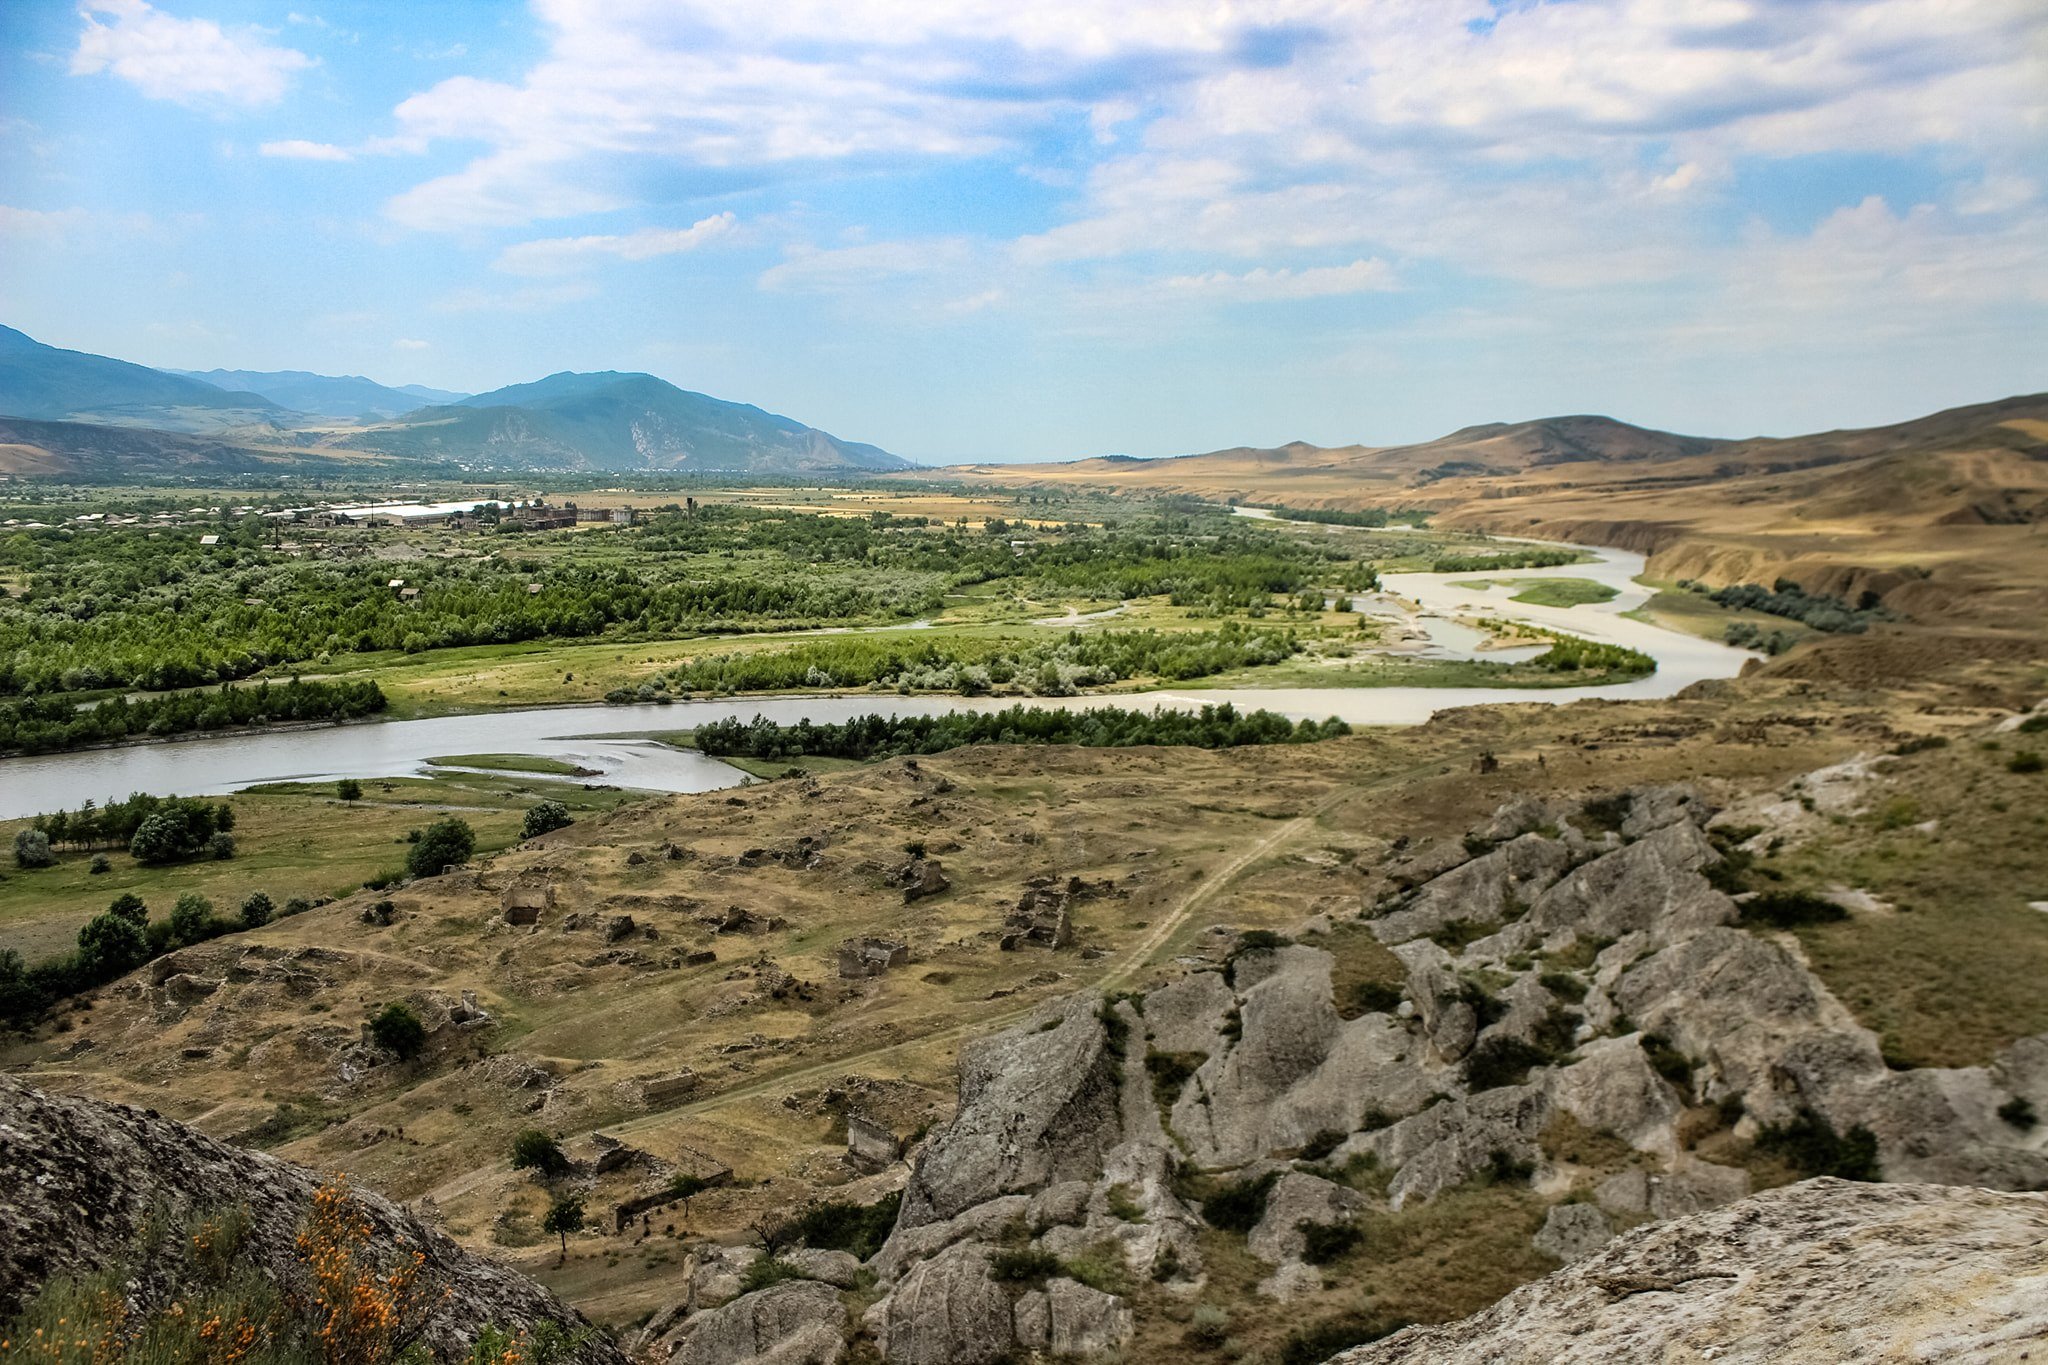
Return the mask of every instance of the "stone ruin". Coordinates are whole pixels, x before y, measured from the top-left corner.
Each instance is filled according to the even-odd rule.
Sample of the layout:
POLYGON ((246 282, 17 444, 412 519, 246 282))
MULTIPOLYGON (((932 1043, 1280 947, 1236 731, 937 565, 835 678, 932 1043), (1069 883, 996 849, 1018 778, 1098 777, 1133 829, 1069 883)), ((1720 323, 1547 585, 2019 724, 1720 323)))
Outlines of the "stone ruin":
POLYGON ((915 856, 888 876, 889 884, 901 887, 905 904, 945 892, 951 885, 938 860, 915 856))
POLYGON ((543 911, 553 908, 555 903, 554 889, 551 884, 537 885, 516 885, 507 887, 501 895, 501 906, 504 922, 510 925, 527 926, 537 924, 543 911))
POLYGON ((791 845, 783 849, 753 848, 743 851, 735 861, 739 867, 756 867, 774 862, 794 870, 814 870, 822 865, 827 840, 824 836, 803 835, 791 845))
POLYGON ((786 927, 786 922, 781 916, 765 916, 738 906, 730 906, 726 912, 710 921, 712 929, 719 934, 758 934, 778 931, 786 927))
POLYGON ((881 976, 891 969, 908 965, 910 958, 908 946, 903 943, 871 936, 843 940, 837 951, 838 973, 841 978, 854 979, 881 976))
POLYGON ((1000 944, 1002 950, 1011 951, 1028 946, 1056 949, 1066 946, 1072 938, 1071 909, 1077 901, 1117 894, 1114 881, 1091 883, 1077 877, 1068 877, 1063 884, 1055 877, 1042 875, 1029 879, 1026 891, 1006 917, 1000 944))

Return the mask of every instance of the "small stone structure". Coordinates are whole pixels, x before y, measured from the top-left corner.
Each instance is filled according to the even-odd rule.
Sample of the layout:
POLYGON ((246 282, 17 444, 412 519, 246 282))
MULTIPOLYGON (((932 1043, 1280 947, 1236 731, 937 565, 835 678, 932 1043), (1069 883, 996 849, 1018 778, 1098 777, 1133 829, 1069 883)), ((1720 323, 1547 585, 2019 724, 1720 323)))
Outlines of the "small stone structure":
POLYGON ((870 936, 844 940, 837 950, 838 973, 841 978, 856 979, 883 975, 890 969, 909 965, 909 947, 903 943, 870 936))
POLYGON ((508 886, 500 897, 504 921, 512 925, 533 925, 537 923, 543 911, 554 907, 555 899, 552 884, 543 885, 508 886))
POLYGON ((731 906, 723 915, 716 918, 713 925, 716 932, 722 934, 757 934, 778 931, 785 927, 786 921, 780 916, 764 916, 739 906, 731 906))
POLYGON ((850 1164, 869 1171, 883 1171, 900 1159, 903 1143, 896 1133, 886 1125, 858 1113, 848 1112, 846 1116, 847 1132, 847 1159, 850 1164))
POLYGON ((914 857, 891 874, 890 882, 902 888, 905 904, 945 892, 951 884, 937 859, 914 857))
POLYGON ((691 1068, 685 1067, 665 1076, 647 1078, 641 1082, 642 1101, 650 1109, 667 1105, 694 1093, 700 1082, 698 1075, 691 1068))

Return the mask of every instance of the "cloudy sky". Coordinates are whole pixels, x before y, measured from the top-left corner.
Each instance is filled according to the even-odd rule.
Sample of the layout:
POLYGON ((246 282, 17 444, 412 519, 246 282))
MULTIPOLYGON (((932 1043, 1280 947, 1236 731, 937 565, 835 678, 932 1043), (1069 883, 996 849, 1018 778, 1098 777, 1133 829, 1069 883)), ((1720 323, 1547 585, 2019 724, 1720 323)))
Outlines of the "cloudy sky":
POLYGON ((1231 444, 1418 440, 1473 422, 1588 411, 1705 435, 1778 434, 1897 418, 2048 386, 2048 4, 2027 0, 539 0, 529 4, 201 0, 0 2, 0 319, 46 341, 167 366, 306 369, 477 390, 565 369, 644 370, 927 460, 1170 454, 1231 444))

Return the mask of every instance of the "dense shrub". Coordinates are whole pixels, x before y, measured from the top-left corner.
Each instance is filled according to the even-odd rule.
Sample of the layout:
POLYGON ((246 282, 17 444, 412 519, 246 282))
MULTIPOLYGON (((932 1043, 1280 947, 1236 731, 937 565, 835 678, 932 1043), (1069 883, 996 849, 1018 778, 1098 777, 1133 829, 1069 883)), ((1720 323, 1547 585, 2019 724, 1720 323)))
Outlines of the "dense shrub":
POLYGON ((874 1203, 864 1205, 844 1201, 828 1200, 810 1205, 786 1226, 781 1235, 781 1241, 820 1249, 845 1251, 865 1261, 878 1250, 894 1227, 901 1200, 901 1191, 891 1193, 874 1203))
POLYGON ((244 899, 240 907, 241 926, 248 929, 259 928, 271 922, 276 913, 274 904, 269 896, 261 891, 256 891, 244 899))
POLYGON ((1709 593, 1710 600, 1729 609, 1757 611, 1801 622, 1809 628, 1826 633, 1863 633, 1875 622, 1893 619, 1892 613, 1882 608, 1874 594, 1867 593, 1855 606, 1840 598, 1822 594, 1808 594, 1795 582, 1782 578, 1769 590, 1758 584, 1733 585, 1709 593))
POLYGON ((1755 1143, 1760 1150, 1779 1156, 1806 1176, 1828 1176, 1857 1181, 1881 1181, 1876 1135, 1860 1124, 1841 1135, 1821 1116, 1804 1108, 1792 1121, 1763 1127, 1755 1143))
POLYGON ((1063 1274, 1064 1268, 1058 1257, 1035 1247, 998 1249, 991 1258, 990 1271, 992 1278, 1005 1283, 1032 1283, 1063 1274))
POLYGON ((1740 921, 1745 924, 1762 925, 1785 929, 1844 920, 1849 917, 1847 910, 1836 902, 1810 892, 1794 890, 1769 890, 1758 893, 1741 904, 1740 921))
POLYGON ((156 801, 142 817, 129 841, 129 853, 141 864, 153 866, 189 861, 205 856, 219 856, 214 843, 216 836, 227 836, 226 850, 231 857, 233 849, 231 834, 235 819, 230 805, 210 804, 194 799, 171 797, 156 801))
POLYGON ((413 877, 428 877, 440 875, 445 867, 467 863, 474 852, 475 836, 470 826, 459 818, 450 816, 437 821, 422 831, 418 842, 412 845, 407 858, 407 870, 413 877))
POLYGON ((536 1127, 520 1130, 514 1139, 510 1164, 514 1170, 534 1170, 547 1178, 568 1174, 575 1168, 551 1136, 536 1127))
POLYGON ((1379 1340, 1408 1325, 1407 1319, 1383 1318, 1362 1314, 1349 1314, 1298 1328, 1284 1340, 1277 1355, 1276 1365, 1320 1365, 1342 1349, 1379 1340))
POLYGON ((521 838, 531 839, 568 826, 573 822, 566 805, 559 800, 544 799, 526 812, 522 826, 521 838))
POLYGON ((13 855, 17 866, 26 870, 47 868, 55 865, 56 857, 52 851, 49 837, 41 830, 29 828, 17 832, 13 844, 13 855))
POLYGON ((49 752, 144 735, 151 737, 269 723, 356 719, 385 709, 386 700, 375 682, 301 682, 295 679, 283 685, 264 683, 251 687, 224 687, 212 692, 185 692, 135 699, 115 696, 83 710, 62 697, 27 697, 0 705, 0 752, 49 752))
POLYGON ((1237 1180, 1223 1186, 1201 1200, 1201 1212, 1205 1221, 1219 1230, 1243 1233, 1250 1231, 1263 1219, 1269 1194, 1279 1175, 1278 1171, 1269 1171, 1257 1177, 1237 1180))
POLYGON ((1347 1221, 1326 1223, 1305 1220, 1297 1226, 1304 1239, 1303 1261, 1311 1265, 1326 1265, 1341 1258, 1363 1242, 1363 1232, 1355 1223, 1347 1221))
POLYGON ((419 1055, 426 1043, 426 1030, 417 1013, 403 1003, 391 1003, 386 1005, 370 1022, 370 1037, 376 1045, 404 1060, 409 1060, 419 1055))

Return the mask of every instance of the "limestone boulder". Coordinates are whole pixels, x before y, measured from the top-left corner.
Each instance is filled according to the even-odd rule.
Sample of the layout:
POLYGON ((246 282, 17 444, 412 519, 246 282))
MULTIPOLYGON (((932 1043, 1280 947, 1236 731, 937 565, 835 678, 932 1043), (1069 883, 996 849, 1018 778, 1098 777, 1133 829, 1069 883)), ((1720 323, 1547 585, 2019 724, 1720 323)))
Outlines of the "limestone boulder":
MULTIPOLYGON (((92 1273, 122 1263, 130 1268, 123 1292, 137 1313, 158 1313, 178 1297, 177 1275, 190 1251, 181 1238, 147 1235, 192 1216, 230 1206, 245 1207, 251 1219, 238 1261, 277 1283, 300 1275, 297 1235, 326 1177, 270 1156, 221 1142, 149 1110, 44 1092, 6 1073, 0 1076, 0 1321, 14 1317, 40 1287, 57 1276, 92 1273)), ((626 1365, 626 1355, 548 1291, 507 1266, 466 1251, 404 1207, 357 1184, 350 1192, 373 1243, 397 1256, 420 1255, 423 1282, 445 1287, 426 1321, 420 1341, 435 1354, 466 1358, 469 1343, 487 1324, 514 1331, 554 1322, 582 1342, 571 1357, 577 1365, 626 1365)))
POLYGON ((834 1287, 811 1281, 787 1281, 686 1319, 653 1350, 655 1356, 667 1345, 669 1365, 837 1365, 844 1355, 847 1311, 834 1287))
POLYGON ((2039 1252, 2048 1239, 2048 1196, 1925 1185, 1880 1185, 1814 1180, 1753 1196, 1724 1208, 1627 1232, 1597 1253, 1513 1292, 1472 1318, 1414 1329, 1333 1356, 1331 1365, 1527 1365, 1568 1359, 1578 1365, 1630 1365, 1642 1361, 1708 1360, 1739 1365, 1808 1365, 1847 1360, 2007 1361, 2025 1359, 2048 1335, 2048 1265, 2039 1252))
POLYGON ((1538 1139, 1551 1112, 1549 1096, 1541 1085, 1502 1086, 1473 1096, 1438 1103, 1385 1129, 1355 1135, 1336 1150, 1333 1160, 1341 1162, 1355 1155, 1369 1155, 1396 1172, 1388 1187, 1389 1201, 1397 1210, 1413 1199, 1426 1200, 1503 1162, 1534 1165, 1543 1158, 1538 1139))
POLYGON ((1012 1355, 1017 1339, 1010 1294, 991 1275, 988 1247, 964 1242, 910 1268, 888 1296, 871 1309, 866 1320, 875 1333, 882 1356, 893 1365, 994 1365, 1012 1355))
POLYGON ((1555 1205, 1548 1211, 1544 1224, 1531 1241, 1536 1250, 1565 1263, 1581 1260, 1597 1251, 1613 1239, 1613 1229, 1606 1215, 1593 1205, 1577 1203, 1555 1205))
POLYGON ((930 1141, 918 1159, 903 1195, 898 1232, 945 1220, 1001 1194, 1032 1193, 1058 1181, 1095 1178, 1104 1154, 1122 1140, 1120 1105, 1121 1066, 1110 1048, 1097 997, 1082 994, 1038 1012, 1016 1028, 964 1045, 959 1060, 959 1107, 956 1119, 930 1141))
POLYGON ((1731 923, 1736 917, 1735 903, 1708 883, 1700 871, 1721 857, 1697 826, 1682 821, 1656 830, 1635 841, 1576 868, 1537 898, 1526 923, 1533 940, 1548 944, 1568 942, 1575 937, 1615 939, 1642 930, 1659 943, 1678 940, 1710 927, 1731 923))
POLYGON ((1222 1054, 1201 1065, 1184 1088, 1172 1114, 1173 1130, 1201 1165, 1238 1166, 1277 1150, 1299 1147, 1324 1131, 1353 1132, 1373 1107, 1393 1113, 1413 1112, 1431 1093, 1431 1082, 1420 1066, 1420 1042, 1393 1017, 1377 1013, 1346 1022, 1337 1015, 1332 998, 1330 954, 1318 949, 1295 946, 1272 953, 1273 967, 1257 984, 1242 992, 1239 1007, 1240 1037, 1222 1054))
POLYGON ((1539 1081, 1555 1111, 1569 1115, 1584 1128, 1617 1136, 1639 1151, 1669 1157, 1677 1151, 1676 1124, 1684 1108, 1668 1083, 1652 1068, 1636 1037, 1601 1039, 1581 1048, 1577 1062, 1542 1072, 1539 1081))
POLYGON ((1371 923, 1372 932, 1384 943, 1394 944, 1433 934, 1452 924, 1496 922, 1518 913, 1562 876, 1572 860, 1569 851, 1559 841, 1528 832, 1422 885, 1410 903, 1371 923))
POLYGON ((1363 1212, 1368 1202, 1358 1191, 1300 1171, 1289 1171, 1281 1175, 1269 1191, 1263 1218, 1247 1235, 1247 1248, 1256 1256, 1274 1265, 1302 1259, 1305 1241, 1301 1223, 1336 1224, 1351 1222, 1363 1212))
POLYGON ((1107 1355, 1120 1349, 1134 1334, 1134 1314, 1123 1298, 1098 1291, 1065 1277, 1049 1280, 1045 1290, 1049 1323, 1049 1350, 1058 1358, 1086 1358, 1107 1355))

